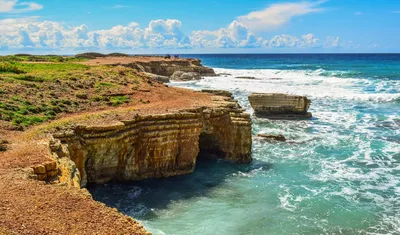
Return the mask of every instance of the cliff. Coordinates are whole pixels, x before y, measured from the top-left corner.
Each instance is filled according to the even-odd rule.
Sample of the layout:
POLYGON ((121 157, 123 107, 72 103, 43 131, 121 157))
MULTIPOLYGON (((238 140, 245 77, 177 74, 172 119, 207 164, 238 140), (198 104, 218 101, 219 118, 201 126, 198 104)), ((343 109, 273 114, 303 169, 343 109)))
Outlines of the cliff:
POLYGON ((166 62, 160 57, 126 57, 124 61, 113 61, 101 64, 84 58, 52 56, 5 56, 2 62, 9 72, 0 74, 2 89, 0 99, 0 233, 17 234, 148 234, 142 225, 117 211, 93 200, 87 190, 80 188, 88 183, 103 183, 113 180, 128 181, 172 176, 190 173, 195 169, 197 159, 204 157, 220 158, 239 163, 251 162, 251 117, 243 111, 229 92, 217 91, 196 92, 191 90, 169 87, 137 70, 169 75, 179 69, 195 73, 210 74, 211 70, 202 67, 199 60, 174 59, 166 62))
POLYGON ((206 67, 201 64, 201 60, 197 59, 165 59, 161 57, 102 57, 94 59, 83 63, 89 65, 120 65, 135 69, 138 71, 162 76, 171 77, 177 72, 191 73, 195 73, 201 76, 217 76, 212 68, 206 67))
MULTIPOLYGON (((151 178, 159 178, 185 174, 193 172, 200 152, 202 156, 216 156, 222 159, 240 163, 249 163, 251 159, 251 122, 249 114, 244 113, 236 101, 229 97, 213 96, 213 106, 193 109, 181 110, 173 113, 149 115, 136 115, 130 119, 122 120, 109 125, 78 125, 68 130, 53 134, 51 149, 59 162, 66 158, 72 160, 79 172, 80 183, 83 188, 88 183, 104 184, 112 180, 125 181, 133 181, 151 178)), ((60 169, 60 181, 74 186, 77 180, 71 180, 71 167, 60 169)))

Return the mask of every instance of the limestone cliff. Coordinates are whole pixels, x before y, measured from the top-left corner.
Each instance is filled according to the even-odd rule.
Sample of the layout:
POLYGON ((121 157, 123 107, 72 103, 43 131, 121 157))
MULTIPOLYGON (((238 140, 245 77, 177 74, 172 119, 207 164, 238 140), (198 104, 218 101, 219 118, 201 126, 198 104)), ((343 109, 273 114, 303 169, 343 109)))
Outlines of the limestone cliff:
POLYGON ((150 115, 137 115, 129 120, 122 120, 109 125, 92 126, 80 125, 53 135, 52 151, 57 156, 58 160, 67 158, 72 160, 79 172, 75 173, 68 167, 60 168, 60 181, 73 185, 77 178, 81 179, 81 186, 91 183, 103 184, 112 180, 127 181, 166 177, 191 173, 195 168, 197 158, 200 152, 204 155, 214 155, 220 158, 240 163, 251 163, 251 124, 250 115, 244 112, 231 96, 213 96, 214 101, 212 106, 185 110, 166 114, 150 115), (69 180, 72 174, 75 180, 69 180))
POLYGON ((184 72, 190 72, 197 73, 201 76, 216 76, 214 69, 206 67, 201 64, 201 60, 197 59, 182 59, 178 60, 173 60, 151 61, 138 61, 124 65, 136 69, 139 71, 144 72, 165 76, 171 77, 174 73, 179 71, 184 72))

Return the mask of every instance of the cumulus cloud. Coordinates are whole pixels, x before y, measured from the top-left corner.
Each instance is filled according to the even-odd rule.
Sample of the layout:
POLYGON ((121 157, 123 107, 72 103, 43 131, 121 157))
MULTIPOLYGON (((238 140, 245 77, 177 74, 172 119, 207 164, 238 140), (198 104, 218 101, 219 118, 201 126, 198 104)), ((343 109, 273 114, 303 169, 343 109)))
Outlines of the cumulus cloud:
POLYGON ((43 6, 37 3, 33 2, 20 2, 17 0, 0 0, 0 13, 20 13, 24 12, 31 11, 39 10, 43 8, 43 6))
POLYGON ((233 21, 227 28, 222 28, 216 31, 206 31, 208 30, 200 31, 193 31, 191 38, 190 36, 191 44, 196 47, 207 48, 231 48, 242 47, 246 48, 260 46, 262 39, 257 37, 249 31, 249 29, 241 23, 237 21, 233 21))
POLYGON ((305 15, 311 13, 323 11, 325 9, 318 7, 326 1, 309 2, 303 1, 305 2, 291 3, 286 3, 274 4, 264 9, 259 11, 255 11, 243 16, 238 17, 237 20, 251 30, 255 32, 262 31, 268 31, 276 29, 282 26, 290 21, 294 17, 305 15))
POLYGON ((190 47, 190 40, 181 29, 181 22, 177 20, 157 20, 151 21, 147 28, 142 28, 136 23, 131 23, 125 26, 119 25, 113 27, 105 30, 90 31, 86 25, 82 25, 75 27, 66 27, 58 22, 46 21, 41 22, 36 18, 6 19, 0 20, 0 47, 5 48, 40 48, 47 49, 70 48, 74 49, 91 48, 121 49, 142 48, 186 48, 190 47))
POLYGON ((61 49, 80 50, 84 49, 91 50, 105 49, 110 50, 127 50, 143 48, 183 49, 190 48, 318 48, 322 47, 327 48, 333 48, 354 46, 354 43, 346 42, 342 42, 339 37, 329 37, 323 42, 318 38, 312 34, 308 34, 301 36, 296 36, 283 34, 274 36, 269 39, 256 36, 246 25, 239 21, 235 20, 225 28, 221 28, 214 31, 202 30, 193 32, 188 36, 182 29, 182 22, 174 19, 160 20, 153 20, 146 27, 142 27, 138 24, 134 22, 127 25, 117 25, 107 29, 91 31, 85 24, 74 27, 69 27, 59 22, 47 21, 41 21, 36 17, 5 19, 0 20, 0 49, 4 50, 15 49, 34 49, 57 50, 61 49))

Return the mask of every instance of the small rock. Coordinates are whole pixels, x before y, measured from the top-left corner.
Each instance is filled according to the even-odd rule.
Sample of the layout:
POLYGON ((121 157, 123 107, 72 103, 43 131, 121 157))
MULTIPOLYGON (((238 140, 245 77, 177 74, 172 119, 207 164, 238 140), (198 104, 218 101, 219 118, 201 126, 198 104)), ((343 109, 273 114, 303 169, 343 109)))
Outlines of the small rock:
POLYGON ((247 76, 239 76, 235 78, 242 79, 246 79, 255 80, 258 78, 247 76))
POLYGON ((258 134, 257 136, 265 139, 268 140, 280 141, 285 142, 286 140, 286 139, 283 135, 279 134, 258 134))

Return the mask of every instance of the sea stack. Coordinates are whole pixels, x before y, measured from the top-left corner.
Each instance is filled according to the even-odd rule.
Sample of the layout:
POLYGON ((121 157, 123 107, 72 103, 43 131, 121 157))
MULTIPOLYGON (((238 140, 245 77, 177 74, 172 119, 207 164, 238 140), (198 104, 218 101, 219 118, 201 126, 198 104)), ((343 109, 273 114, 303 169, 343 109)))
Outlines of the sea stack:
POLYGON ((252 93, 248 98, 255 112, 255 116, 260 117, 265 117, 271 119, 300 119, 309 118, 313 115, 308 111, 311 101, 307 97, 303 96, 290 95, 277 93, 252 93))

